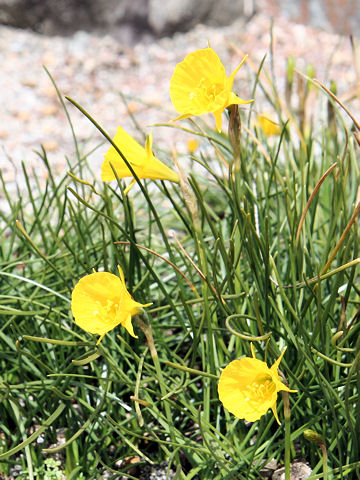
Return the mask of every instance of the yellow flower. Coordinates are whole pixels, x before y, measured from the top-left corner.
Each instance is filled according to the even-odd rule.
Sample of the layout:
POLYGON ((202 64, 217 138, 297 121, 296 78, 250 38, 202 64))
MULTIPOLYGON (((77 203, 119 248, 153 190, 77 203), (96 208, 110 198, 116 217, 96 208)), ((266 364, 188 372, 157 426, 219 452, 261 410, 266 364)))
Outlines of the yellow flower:
MULTIPOLYGON (((179 182, 179 177, 180 176, 155 157, 152 151, 152 134, 146 137, 145 149, 141 145, 119 126, 113 141, 117 146, 132 167, 139 179, 150 179, 169 180, 175 182, 179 182)), ((112 145, 105 155, 105 159, 102 165, 101 177, 103 181, 111 181, 116 179, 112 166, 115 170, 119 178, 132 177, 133 175, 122 158, 112 145)), ((135 184, 135 179, 131 185, 135 184)))
POLYGON ((281 126, 273 120, 273 119, 270 115, 262 113, 263 114, 258 114, 257 119, 257 121, 260 126, 262 130, 266 136, 279 135, 281 134, 282 130, 281 126))
POLYGON ((195 139, 191 139, 187 141, 187 148, 190 154, 193 154, 197 149, 199 145, 199 142, 195 139))
POLYGON ((141 308, 151 305, 151 303, 143 305, 135 301, 127 290, 122 269, 118 266, 120 277, 107 272, 98 272, 82 277, 75 286, 72 293, 71 306, 73 316, 77 325, 89 333, 101 335, 97 343, 101 341, 105 334, 120 324, 125 327, 131 336, 137 338, 134 332, 131 320, 131 316, 137 314, 141 308))
POLYGON ((283 384, 278 373, 278 367, 286 349, 284 349, 276 362, 269 368, 265 362, 255 358, 255 354, 252 344, 251 346, 253 358, 247 357, 230 362, 221 373, 218 388, 219 397, 225 408, 237 417, 252 422, 257 420, 271 408, 278 423, 280 424, 276 409, 277 393, 280 391, 296 392, 296 390, 290 390, 287 386, 283 384))
POLYGON ((225 69, 218 56, 212 48, 205 49, 200 49, 186 56, 184 60, 177 65, 170 81, 170 94, 172 102, 176 111, 182 114, 174 120, 186 118, 195 115, 201 115, 205 113, 213 113, 216 123, 217 130, 221 132, 222 121, 221 114, 229 106, 235 104, 247 104, 254 100, 245 101, 238 97, 232 90, 235 75, 244 62, 246 57, 229 77, 225 74, 225 69))

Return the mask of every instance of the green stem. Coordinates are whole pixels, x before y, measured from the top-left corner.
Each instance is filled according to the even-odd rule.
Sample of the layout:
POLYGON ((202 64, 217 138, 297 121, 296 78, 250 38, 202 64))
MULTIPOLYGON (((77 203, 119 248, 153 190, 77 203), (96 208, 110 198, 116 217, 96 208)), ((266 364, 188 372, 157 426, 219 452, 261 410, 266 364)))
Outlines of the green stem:
MULTIPOLYGON (((157 351, 155 345, 152 329, 150 322, 145 324, 138 316, 134 316, 135 320, 145 335, 146 337, 150 352, 155 368, 160 388, 162 398, 166 396, 167 392, 159 360, 157 351)), ((176 443, 176 436, 174 431, 170 407, 169 403, 165 399, 164 406, 167 422, 169 426, 169 432, 172 442, 176 443)), ((180 460, 178 457, 178 453, 174 456, 176 456, 178 461, 178 465, 180 465, 180 460)))

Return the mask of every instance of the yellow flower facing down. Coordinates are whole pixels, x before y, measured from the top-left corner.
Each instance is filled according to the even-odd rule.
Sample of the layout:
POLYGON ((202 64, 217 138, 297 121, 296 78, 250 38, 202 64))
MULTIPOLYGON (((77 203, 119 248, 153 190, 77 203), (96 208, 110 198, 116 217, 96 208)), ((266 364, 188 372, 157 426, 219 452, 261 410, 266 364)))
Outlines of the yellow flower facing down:
MULTIPOLYGON (((148 135, 146 138, 145 148, 143 147, 124 130, 123 128, 119 126, 113 141, 117 146, 132 167, 139 179, 168 180, 175 182, 179 182, 179 177, 177 173, 172 170, 153 155, 152 148, 152 134, 148 135)), ((122 158, 112 145, 105 155, 105 159, 101 168, 101 177, 103 181, 111 181, 116 179, 113 169, 114 168, 119 178, 132 177, 133 175, 122 158)))
POLYGON ((225 69, 219 57, 212 48, 207 48, 198 50, 187 55, 184 60, 177 65, 170 81, 170 96, 175 109, 178 112, 182 114, 174 120, 186 118, 195 115, 201 115, 205 113, 213 113, 216 123, 217 129, 220 133, 222 124, 222 112, 229 106, 235 104, 247 104, 254 100, 244 100, 238 97, 232 90, 234 79, 237 72, 246 59, 246 56, 240 64, 229 77, 225 74, 225 69))
POLYGON ((71 306, 73 316, 77 325, 84 330, 90 333, 100 335, 97 345, 101 341, 105 334, 120 324, 128 331, 130 335, 136 338, 131 321, 131 317, 139 312, 141 308, 151 305, 150 303, 144 305, 135 301, 127 290, 122 269, 118 266, 120 277, 107 272, 98 272, 82 277, 75 286, 72 293, 71 306))
POLYGON ((252 422, 256 421, 262 416, 271 408, 278 423, 280 424, 276 408, 277 395, 279 391, 297 392, 295 390, 291 390, 282 382, 278 372, 278 367, 286 349, 284 349, 276 362, 269 368, 265 362, 255 358, 255 354, 252 344, 251 346, 253 358, 247 357, 230 362, 221 373, 218 388, 219 397, 225 408, 237 417, 252 422))
POLYGON ((273 120, 273 119, 270 115, 266 114, 258 114, 257 119, 257 121, 260 127, 266 136, 279 135, 281 134, 282 130, 281 126, 273 120))

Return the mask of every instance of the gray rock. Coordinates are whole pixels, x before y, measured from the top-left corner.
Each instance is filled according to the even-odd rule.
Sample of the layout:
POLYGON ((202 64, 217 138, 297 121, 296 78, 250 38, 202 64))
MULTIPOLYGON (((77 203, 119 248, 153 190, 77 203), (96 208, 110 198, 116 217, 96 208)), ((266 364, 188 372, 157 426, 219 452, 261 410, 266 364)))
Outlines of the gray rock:
MULTIPOLYGON (((308 478, 312 472, 312 469, 306 464, 302 462, 295 462, 291 464, 290 473, 290 480, 304 480, 308 478)), ((273 473, 272 480, 285 480, 285 469, 284 467, 277 470, 273 473)))
POLYGON ((353 0, 332 1, 328 0, 298 0, 294 1, 284 0, 267 0, 267 8, 270 8, 275 16, 279 13, 285 15, 291 20, 318 28, 321 28, 331 32, 347 35, 351 34, 358 35, 360 17, 359 0, 353 0))
POLYGON ((173 1, 167 2, 163 0, 149 0, 149 15, 148 19, 150 25, 155 32, 160 35, 164 34, 168 34, 175 31, 183 31, 189 29, 198 23, 202 22, 203 24, 206 17, 213 6, 213 0, 198 0, 195 2, 192 0, 173 1))
POLYGON ((175 31, 184 31, 188 30, 198 23, 202 23, 217 26, 229 25, 240 17, 247 16, 251 16, 254 12, 254 0, 187 0, 177 1, 149 0, 149 14, 148 18, 149 24, 155 33, 162 35, 172 33, 175 31))
POLYGON ((110 0, 93 2, 93 0, 0 0, 0 23, 16 27, 27 28, 46 34, 71 34, 78 30, 95 30, 103 32, 109 32, 120 38, 131 37, 130 29, 140 36, 145 33, 151 33, 157 36, 171 35, 177 31, 187 31, 199 23, 214 25, 228 25, 245 14, 253 13, 253 0, 110 0))
POLYGON ((91 14, 91 10, 89 10, 90 0, 43 0, 0 0, 0 23, 22 28, 29 28, 47 34, 61 33, 68 34, 80 29, 84 30, 89 29, 92 24, 91 14))
POLYGON ((139 29, 148 28, 148 23, 147 19, 148 15, 148 0, 107 0, 104 2, 92 2, 91 7, 92 15, 94 20, 99 25, 112 27, 125 24, 132 25, 139 29))

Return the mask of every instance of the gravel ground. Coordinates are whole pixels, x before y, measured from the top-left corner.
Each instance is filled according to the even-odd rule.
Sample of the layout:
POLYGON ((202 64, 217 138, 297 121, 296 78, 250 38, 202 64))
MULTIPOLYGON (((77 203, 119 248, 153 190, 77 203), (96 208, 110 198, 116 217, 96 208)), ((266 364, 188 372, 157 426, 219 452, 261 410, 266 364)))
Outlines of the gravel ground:
MULTIPOLYGON (((229 27, 215 28, 200 25, 190 32, 155 41, 150 40, 130 47, 119 44, 110 36, 101 37, 81 31, 70 37, 47 37, 28 31, 0 26, 0 58, 1 62, 0 83, 0 167, 9 188, 15 188, 15 181, 21 184, 21 161, 41 175, 44 167, 35 152, 43 143, 54 170, 60 174, 66 167, 65 156, 75 163, 74 148, 70 129, 54 88, 42 65, 46 66, 55 80, 62 94, 70 96, 80 103, 112 136, 119 124, 133 133, 134 126, 119 93, 131 98, 128 105, 141 126, 167 121, 175 116, 169 97, 169 81, 176 63, 193 50, 206 47, 208 40, 226 66, 228 74, 237 65, 245 52, 257 66, 269 50, 271 17, 260 12, 246 23, 239 20, 229 27)), ((356 81, 353 57, 349 39, 293 23, 282 17, 275 17, 273 30, 274 46, 274 68, 279 87, 282 88, 287 57, 294 54, 299 69, 304 71, 308 61, 315 65, 317 78, 328 84, 331 78, 337 78, 339 94, 346 94, 356 81)), ((86 151, 102 140, 90 122, 70 104, 69 109, 79 142, 90 139, 86 151)), ((154 128, 154 145, 169 147, 172 142, 180 152, 185 150, 184 138, 176 129, 154 128)), ((250 98, 251 83, 246 82, 248 67, 239 70, 234 87, 242 98, 250 98)), ((101 163, 104 147, 90 156, 96 172, 101 163)), ((267 108, 262 100, 257 99, 256 109, 260 111, 267 108)), ((268 55, 265 65, 269 69, 271 59, 268 55)))

